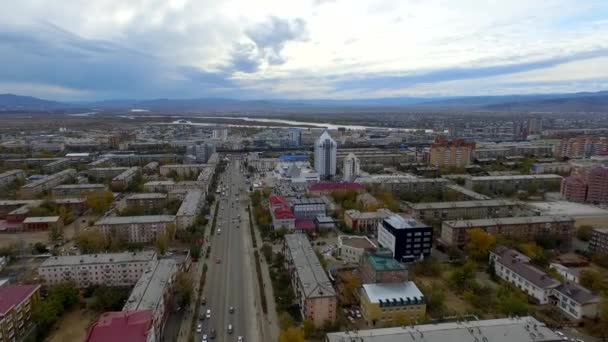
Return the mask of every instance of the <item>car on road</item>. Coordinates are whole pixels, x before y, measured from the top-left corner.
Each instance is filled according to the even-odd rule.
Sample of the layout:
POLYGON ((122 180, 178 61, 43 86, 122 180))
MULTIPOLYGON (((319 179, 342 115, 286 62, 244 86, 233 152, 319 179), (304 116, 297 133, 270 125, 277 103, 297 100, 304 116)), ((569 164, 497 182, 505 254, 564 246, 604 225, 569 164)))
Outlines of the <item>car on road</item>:
POLYGON ((242 336, 238 336, 237 341, 238 342, 243 342, 244 341, 242 336))
POLYGON ((201 342, 208 342, 208 337, 205 333, 202 337, 202 338, 201 342))
POLYGON ((232 334, 233 332, 233 328, 232 324, 228 324, 227 330, 229 334, 232 334))
POLYGON ((235 309, 233 306, 230 306, 229 309, 229 313, 234 313, 235 309))
POLYGON ((216 335, 216 331, 215 329, 211 329, 210 333, 209 335, 210 339, 215 339, 216 335))
POLYGON ((220 235, 221 234, 221 230, 219 227, 217 230, 217 234, 220 235))
POLYGON ((196 331, 197 333, 201 333, 202 331, 202 324, 199 323, 197 326, 196 331))
POLYGON ((206 317, 207 319, 211 318, 211 310, 209 309, 207 309, 206 313, 206 317))
POLYGON ((201 300, 201 305, 206 305, 206 297, 203 296, 201 300))

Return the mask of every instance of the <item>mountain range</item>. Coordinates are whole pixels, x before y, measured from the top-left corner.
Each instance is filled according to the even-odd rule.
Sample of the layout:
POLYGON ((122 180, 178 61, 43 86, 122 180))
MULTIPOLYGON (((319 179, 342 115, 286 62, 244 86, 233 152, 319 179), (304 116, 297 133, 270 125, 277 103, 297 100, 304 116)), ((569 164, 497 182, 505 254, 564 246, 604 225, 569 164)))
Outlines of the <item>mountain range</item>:
POLYGON ((575 93, 490 96, 452 97, 428 98, 417 97, 341 100, 280 100, 276 99, 244 100, 221 98, 163 99, 149 99, 145 100, 125 99, 82 102, 63 102, 41 99, 35 97, 10 94, 0 94, 0 110, 6 111, 17 110, 67 110, 82 109, 115 110, 146 109, 153 111, 171 110, 188 111, 254 111, 292 109, 339 108, 358 108, 373 107, 421 109, 443 109, 492 111, 503 112, 608 112, 608 91, 575 93))

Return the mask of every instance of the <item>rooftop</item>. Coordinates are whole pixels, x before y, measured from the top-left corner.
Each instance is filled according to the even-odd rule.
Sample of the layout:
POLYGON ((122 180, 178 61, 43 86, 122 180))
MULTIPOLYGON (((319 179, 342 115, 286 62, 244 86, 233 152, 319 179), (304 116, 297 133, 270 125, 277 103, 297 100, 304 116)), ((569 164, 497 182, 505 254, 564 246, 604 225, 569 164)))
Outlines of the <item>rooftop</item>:
POLYGON ((287 207, 277 207, 277 208, 273 210, 273 217, 280 220, 285 219, 294 219, 295 217, 291 210, 287 207))
POLYGON ((22 222, 25 223, 54 223, 60 221, 60 216, 49 216, 47 217, 28 217, 22 222))
POLYGON ((406 270, 406 267, 393 258, 391 250, 387 250, 386 256, 382 254, 383 250, 378 250, 374 253, 368 253, 365 257, 374 269, 376 271, 402 271, 406 270))
POLYGON ((594 294, 587 289, 579 285, 574 283, 566 282, 557 287, 555 290, 559 292, 578 303, 584 305, 590 303, 597 303, 600 301, 600 297, 594 294))
POLYGON ((153 310, 141 310, 139 311, 131 311, 109 312, 103 313, 100 317, 97 322, 93 324, 86 337, 84 342, 105 342, 109 341, 116 342, 144 342, 148 341, 148 333, 153 326, 153 310))
POLYGON ((364 236, 357 236, 340 235, 338 238, 340 244, 356 248, 367 249, 371 249, 376 248, 376 245, 368 238, 364 236))
POLYGON ((563 340, 553 330, 531 316, 508 318, 475 321, 442 323, 390 328, 328 333, 326 342, 438 342, 482 341, 493 342, 555 342, 563 340))
POLYGON ((146 267, 146 269, 134 287, 122 311, 147 310, 151 310, 156 311, 159 303, 163 298, 163 295, 166 290, 171 278, 177 270, 176 261, 171 259, 151 260, 146 267))
POLYGON ((516 175, 494 176, 474 176, 470 178, 473 181, 492 181, 497 180, 495 181, 506 180, 519 180, 542 179, 557 179, 561 180, 563 177, 555 174, 540 174, 536 175, 516 175))
POLYGON ((289 234, 285 236, 285 242, 291 256, 297 277, 303 290, 305 298, 324 297, 333 296, 337 295, 325 271, 321 265, 306 235, 302 234, 289 234))
POLYGON ((103 225, 133 224, 160 223, 175 223, 175 216, 171 215, 145 215, 143 216, 134 216, 112 217, 106 217, 99 220, 95 223, 96 226, 103 225))
POLYGON ((141 262, 147 262, 155 259, 157 254, 153 251, 141 251, 139 252, 127 252, 117 253, 95 254, 72 255, 64 256, 54 256, 50 257, 43 262, 39 267, 54 267, 65 266, 99 264, 114 263, 141 262))
POLYGON ((488 200, 459 201, 447 202, 438 202, 416 203, 408 203, 407 205, 414 210, 435 209, 465 208, 493 207, 512 206, 520 205, 519 203, 511 200, 503 199, 492 199, 488 200))
POLYGON ((66 184, 55 186, 54 189, 86 189, 95 188, 104 189, 107 187, 103 184, 92 184, 89 183, 85 184, 66 184))
POLYGON ((384 304, 414 301, 416 302, 424 300, 424 296, 412 280, 407 282, 397 283, 383 283, 363 284, 362 286, 364 291, 371 303, 375 303, 384 304))
POLYGON ((202 191, 188 191, 177 212, 175 216, 190 216, 195 215, 200 205, 202 197, 202 191))
POLYGON ((309 186, 308 190, 313 192, 318 191, 335 191, 348 190, 361 191, 365 189, 361 184, 355 183, 317 183, 309 186))
POLYGON ((527 205, 531 208, 540 211, 544 215, 558 215, 581 216, 608 216, 608 210, 586 204, 563 201, 557 201, 553 202, 528 202, 527 205))
POLYGON ((462 228, 477 227, 522 224, 532 224, 558 222, 575 222, 574 218, 567 216, 526 216, 524 217, 510 217, 502 218, 484 219, 466 220, 444 221, 443 225, 455 228, 462 228))
POLYGON ((40 285, 6 285, 0 287, 0 318, 3 318, 14 306, 18 305, 33 294, 36 291, 40 288, 40 285))
POLYGON ((167 198, 167 195, 162 193, 135 193, 137 194, 132 194, 126 197, 127 200, 137 200, 156 199, 163 199, 167 198))
POLYGON ((394 214, 384 219, 384 222, 391 226, 392 228, 397 229, 408 229, 415 228, 426 227, 426 225, 412 218, 405 218, 399 215, 394 214))
POLYGON ((554 288, 560 285, 559 281, 551 277, 541 270, 530 264, 530 258, 512 249, 507 248, 503 246, 499 246, 494 249, 493 253, 499 256, 497 263, 499 263, 524 279, 540 288, 554 288))

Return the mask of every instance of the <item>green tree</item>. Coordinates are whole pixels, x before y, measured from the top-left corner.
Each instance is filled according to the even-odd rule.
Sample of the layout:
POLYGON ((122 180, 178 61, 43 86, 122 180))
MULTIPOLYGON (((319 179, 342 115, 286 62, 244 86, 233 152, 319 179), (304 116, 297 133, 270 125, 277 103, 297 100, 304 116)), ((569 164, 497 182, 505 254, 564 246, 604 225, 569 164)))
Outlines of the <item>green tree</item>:
POLYGON ((94 212, 98 214, 104 213, 108 210, 112 203, 114 198, 112 192, 108 191, 101 192, 95 192, 87 194, 87 206, 94 212))
POLYGON ((76 238, 76 243, 80 249, 80 251, 84 254, 98 253, 104 251, 106 248, 106 241, 102 233, 95 229, 89 229, 81 232, 76 238))
POLYGON ((272 246, 270 244, 266 243, 264 243, 261 248, 261 251, 264 256, 265 260, 269 263, 272 262, 274 252, 273 254, 272 246))
POLYGON ((579 284, 597 293, 602 293, 600 292, 608 291, 608 281, 606 281, 603 275, 599 271, 593 270, 582 270, 579 275, 579 284))
POLYGON ((424 295, 426 304, 427 312, 433 317, 442 317, 446 311, 445 302, 445 289, 436 283, 430 286, 420 285, 420 290, 424 295))
POLYGON ((583 225, 578 228, 577 233, 576 235, 579 240, 585 241, 589 241, 591 238, 593 227, 589 225, 583 225))
POLYGON ((194 291, 193 287, 192 282, 187 273, 183 272, 179 272, 176 277, 175 289, 176 293, 176 300, 179 305, 185 305, 190 302, 194 291))
POLYGON ((449 279, 450 284, 457 292, 461 293, 466 290, 475 289, 477 286, 475 279, 476 264, 472 261, 468 261, 462 266, 453 271, 449 279))

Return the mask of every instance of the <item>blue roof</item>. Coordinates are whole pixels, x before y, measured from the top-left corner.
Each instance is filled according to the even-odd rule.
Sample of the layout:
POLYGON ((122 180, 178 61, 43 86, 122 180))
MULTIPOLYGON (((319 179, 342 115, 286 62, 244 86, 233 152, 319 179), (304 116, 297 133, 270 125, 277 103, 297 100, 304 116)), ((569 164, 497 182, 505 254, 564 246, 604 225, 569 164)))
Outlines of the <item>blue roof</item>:
POLYGON ((283 155, 279 157, 280 162, 281 161, 288 161, 286 162, 293 161, 306 161, 310 158, 306 155, 283 155))

